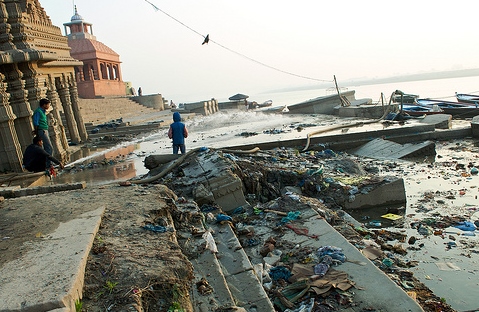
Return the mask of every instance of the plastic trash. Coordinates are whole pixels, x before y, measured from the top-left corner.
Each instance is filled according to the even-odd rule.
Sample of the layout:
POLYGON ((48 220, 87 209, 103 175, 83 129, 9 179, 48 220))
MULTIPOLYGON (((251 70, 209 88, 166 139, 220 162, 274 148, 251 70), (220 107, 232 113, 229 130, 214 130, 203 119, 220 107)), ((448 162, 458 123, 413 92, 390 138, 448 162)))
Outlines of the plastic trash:
POLYGON ((281 223, 282 224, 284 224, 295 220, 301 217, 301 211, 291 212, 292 211, 288 212, 287 216, 282 218, 281 223))
POLYGON ((311 298, 308 303, 303 302, 299 308, 293 310, 289 309, 284 310, 284 312, 310 312, 313 310, 314 306, 315 299, 313 298, 311 298))
POLYGON ((473 223, 469 221, 465 221, 463 222, 459 222, 458 225, 454 226, 454 227, 459 229, 463 231, 475 231, 477 229, 474 223, 473 223))
POLYGON ((394 220, 392 221, 397 220, 402 218, 402 216, 395 214, 390 213, 388 214, 383 215, 380 217, 387 219, 392 220, 394 220))
POLYGON ((470 173, 473 175, 475 175, 479 173, 479 171, 476 167, 472 167, 470 170, 470 173))
POLYGON ((219 213, 216 217, 217 222, 229 221, 233 221, 233 220, 230 216, 223 214, 219 213))
POLYGON ((332 257, 328 255, 324 256, 321 262, 317 264, 313 267, 314 273, 315 275, 324 276, 328 271, 333 261, 332 257))
POLYGON ((357 186, 351 186, 350 190, 349 188, 349 193, 350 195, 354 195, 360 192, 359 191, 359 190, 357 186))
POLYGON ((334 179, 330 177, 327 177, 323 179, 324 182, 329 183, 334 183, 335 180, 334 179))
POLYGON ((318 247, 317 253, 320 258, 322 258, 326 256, 330 256, 332 259, 342 261, 340 262, 344 262, 346 261, 346 257, 344 254, 342 249, 338 247, 330 246, 323 246, 319 248, 318 247))
POLYGON ((163 226, 150 224, 148 224, 142 227, 147 230, 149 230, 155 232, 161 233, 165 233, 167 230, 167 228, 163 226))
POLYGON ((239 159, 239 158, 231 154, 225 153, 224 152, 223 156, 229 159, 234 161, 238 161, 239 159))
POLYGON ((394 263, 394 261, 389 258, 384 258, 386 259, 383 259, 382 263, 387 267, 391 267, 394 263))
POLYGON ((379 221, 375 220, 371 221, 369 223, 370 226, 381 227, 382 225, 383 224, 379 221))
POLYGON ((292 275, 290 271, 286 267, 280 266, 270 268, 269 275, 273 280, 277 280, 282 279, 287 281, 291 276, 292 275))
POLYGON ((204 238, 206 242, 206 248, 210 250, 210 251, 214 253, 218 252, 216 244, 213 237, 211 233, 211 231, 206 231, 202 236, 203 240, 204 238))

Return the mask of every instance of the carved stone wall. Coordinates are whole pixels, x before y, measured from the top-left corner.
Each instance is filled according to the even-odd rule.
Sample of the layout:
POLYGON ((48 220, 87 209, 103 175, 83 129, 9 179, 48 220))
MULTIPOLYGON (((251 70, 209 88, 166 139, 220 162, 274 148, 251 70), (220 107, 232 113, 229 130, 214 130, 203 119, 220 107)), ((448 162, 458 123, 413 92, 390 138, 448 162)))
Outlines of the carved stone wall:
POLYGON ((69 160, 68 148, 69 143, 65 133, 65 127, 69 128, 70 142, 79 143, 89 139, 78 106, 78 95, 74 67, 84 64, 71 57, 67 39, 61 32, 60 28, 52 24, 50 19, 40 4, 38 0, 0 0, 0 158, 0 172, 23 172, 22 166, 23 152, 32 141, 32 113, 37 108, 40 99, 46 97, 52 102, 52 111, 48 113, 49 123, 49 132, 54 149, 54 156, 64 162, 69 160), (60 112, 64 112, 67 124, 63 125, 60 116, 60 112))

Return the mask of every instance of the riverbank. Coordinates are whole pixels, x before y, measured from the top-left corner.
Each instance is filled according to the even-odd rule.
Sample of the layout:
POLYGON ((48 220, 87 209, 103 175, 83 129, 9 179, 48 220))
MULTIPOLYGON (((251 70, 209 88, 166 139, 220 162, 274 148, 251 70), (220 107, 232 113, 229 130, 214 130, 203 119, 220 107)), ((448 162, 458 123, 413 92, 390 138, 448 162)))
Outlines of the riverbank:
MULTIPOLYGON (((414 226, 420 220, 434 218, 436 225, 441 216, 468 212, 467 216, 474 220, 478 217, 468 204, 473 202, 477 186, 473 186, 477 177, 468 173, 469 164, 475 161, 473 156, 477 151, 473 140, 437 142, 438 158, 432 164, 424 159, 420 161, 374 161, 363 159, 370 167, 373 163, 377 170, 407 177, 405 183, 408 188, 407 192, 409 199, 403 225, 397 229, 417 238, 417 245, 424 244, 423 248, 408 251, 421 259, 427 267, 420 266, 412 269, 418 271, 417 279, 426 276, 424 281, 441 286, 442 273, 450 273, 455 275, 462 281, 469 280, 468 276, 475 275, 474 263, 477 259, 475 240, 457 234, 451 234, 456 240, 446 237, 417 234, 418 228, 414 226), (433 267, 443 263, 454 263, 460 270, 443 271, 433 267), (451 241, 456 241, 456 247, 442 250, 443 246, 447 247, 451 241), (428 189, 428 183, 433 190, 431 195, 428 189), (434 258, 429 256, 434 249, 434 258)), ((72 197, 68 197, 65 202, 59 201, 60 206, 52 205, 57 197, 42 195, 38 197, 45 197, 45 201, 37 201, 42 207, 51 205, 53 209, 60 211, 67 207, 76 207, 81 204, 97 206, 103 202, 106 208, 124 206, 121 211, 106 215, 104 222, 110 231, 100 235, 107 235, 105 239, 118 242, 119 246, 108 245, 101 247, 122 248, 137 246, 134 242, 124 243, 118 239, 121 233, 129 234, 133 224, 143 224, 145 210, 141 210, 141 198, 144 194, 147 203, 155 200, 149 197, 150 189, 135 188, 136 192, 131 193, 124 187, 116 185, 102 187, 94 188, 95 195, 89 200, 88 190, 79 192, 72 192, 72 197), (122 221, 135 207, 139 207, 140 215, 131 215, 134 219, 122 221), (139 196, 139 201, 132 200, 139 196)), ((466 289, 460 288, 446 289, 450 284, 444 285, 440 296, 448 302, 457 300, 456 305, 467 307, 466 299, 470 290, 474 292, 475 286, 473 281, 466 289)), ((196 125, 212 128, 210 119, 199 118, 189 124, 194 130, 196 125)), ((377 218, 371 214, 356 217, 366 225, 377 218)), ((148 255, 147 248, 142 242, 138 244, 140 258, 148 255)), ((37 211, 26 219, 35 220, 43 215, 37 211)), ((224 139, 226 135, 220 135, 217 131, 213 141, 224 139)), ((236 125, 219 131, 222 132, 232 128, 236 132, 242 132, 236 125)), ((104 284, 99 283, 96 294, 103 292, 104 284)), ((208 137, 213 135, 200 131, 199 136, 208 137)), ((35 206, 34 202, 39 198, 34 199, 24 207, 35 206)), ((104 257, 108 260, 104 265, 107 269, 112 258, 104 257)), ((294 156, 286 157, 294 165, 294 156)), ((270 130, 271 123, 262 124, 270 130)), ((141 269, 137 274, 142 275, 142 266, 137 266, 141 269)), ((137 258, 135 266, 142 262, 137 258)), ((30 223, 26 226, 35 229, 30 223)), ((59 193, 60 197, 67 193, 59 193)), ((269 134, 274 139, 278 138, 269 134)), ((304 132, 300 136, 305 137, 304 132)), ((302 120, 306 120, 303 115, 302 120)))

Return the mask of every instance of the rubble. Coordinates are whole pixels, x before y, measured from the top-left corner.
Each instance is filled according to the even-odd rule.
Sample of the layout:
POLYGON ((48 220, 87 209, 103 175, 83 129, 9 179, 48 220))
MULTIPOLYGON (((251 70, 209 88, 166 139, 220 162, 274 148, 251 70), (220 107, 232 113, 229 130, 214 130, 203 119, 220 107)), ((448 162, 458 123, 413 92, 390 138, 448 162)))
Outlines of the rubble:
MULTIPOLYGON (((294 242, 297 237, 303 237, 302 242, 314 242, 320 237, 315 232, 324 226, 304 226, 312 214, 326 222, 344 236, 361 253, 369 259, 409 296, 419 303, 425 311, 433 311, 440 306, 443 311, 454 311, 413 276, 407 269, 415 266, 415 262, 402 259, 408 252, 404 245, 407 236, 380 229, 369 229, 358 222, 352 222, 346 209, 347 203, 353 202, 351 195, 371 192, 393 177, 384 177, 368 172, 372 168, 364 168, 350 155, 329 150, 303 152, 293 149, 280 148, 275 150, 244 154, 226 153, 219 150, 205 149, 184 160, 185 165, 178 165, 160 181, 177 192, 179 196, 200 202, 198 209, 206 215, 207 228, 219 222, 213 215, 222 213, 232 218, 221 222, 234 230, 240 244, 232 248, 244 250, 253 267, 257 277, 261 281, 269 299, 278 311, 292 311, 307 306, 317 309, 343 309, 347 307, 364 307, 357 297, 360 290, 353 290, 357 282, 347 273, 341 273, 341 265, 331 271, 333 275, 327 275, 332 264, 338 265, 341 261, 322 256, 317 252, 322 248, 340 250, 333 245, 313 247, 317 244, 302 247, 294 242), (235 181, 239 176, 242 186, 230 188, 228 180, 235 181), (223 196, 229 197, 222 205, 215 205, 223 196), (226 179, 219 183, 209 183, 218 179, 226 179), (310 271, 313 266, 318 270, 310 271)), ((219 232, 211 232, 219 250, 222 243, 219 232)), ((401 195, 404 202, 404 186, 398 189, 394 184, 391 189, 401 195)), ((356 272, 364 262, 360 260, 351 260, 355 266, 352 272, 356 272)), ((251 296, 250 301, 243 302, 245 309, 251 311, 251 296)), ((387 197, 378 202, 374 205, 388 205, 387 197)), ((343 254, 343 260, 348 259, 351 255, 343 254)), ((402 184, 402 179, 395 179, 396 183, 402 184)), ((257 302, 265 302, 260 297, 257 302)), ((226 229, 221 226, 220 233, 226 229)), ((201 284, 202 277, 196 282, 201 284)), ((387 311, 394 311, 393 306, 387 311)))

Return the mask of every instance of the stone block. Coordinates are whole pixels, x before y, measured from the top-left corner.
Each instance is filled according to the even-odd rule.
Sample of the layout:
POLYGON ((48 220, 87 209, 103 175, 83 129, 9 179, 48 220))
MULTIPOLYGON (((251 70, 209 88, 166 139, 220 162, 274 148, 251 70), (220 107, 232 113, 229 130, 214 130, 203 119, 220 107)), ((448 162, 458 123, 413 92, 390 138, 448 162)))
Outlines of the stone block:
POLYGON ((479 114, 478 116, 474 116, 472 119, 471 124, 472 136, 476 138, 477 137, 479 137, 479 114))
POLYGON ((215 200, 213 193, 206 188, 203 184, 198 184, 198 186, 197 187, 193 189, 193 194, 195 202, 200 206, 204 204, 209 204, 214 202, 215 200))
POLYGON ((444 114, 433 114, 431 115, 426 115, 426 116, 422 121, 421 119, 421 123, 432 124, 434 125, 436 129, 451 129, 452 127, 452 115, 444 114))
POLYGON ((356 194, 354 200, 350 202, 351 201, 346 200, 343 204, 343 208, 348 209, 355 209, 372 207, 377 206, 382 206, 392 204, 398 204, 406 202, 406 194, 405 190, 404 181, 402 178, 388 177, 390 180, 385 183, 378 185, 370 192, 366 194, 356 194))

